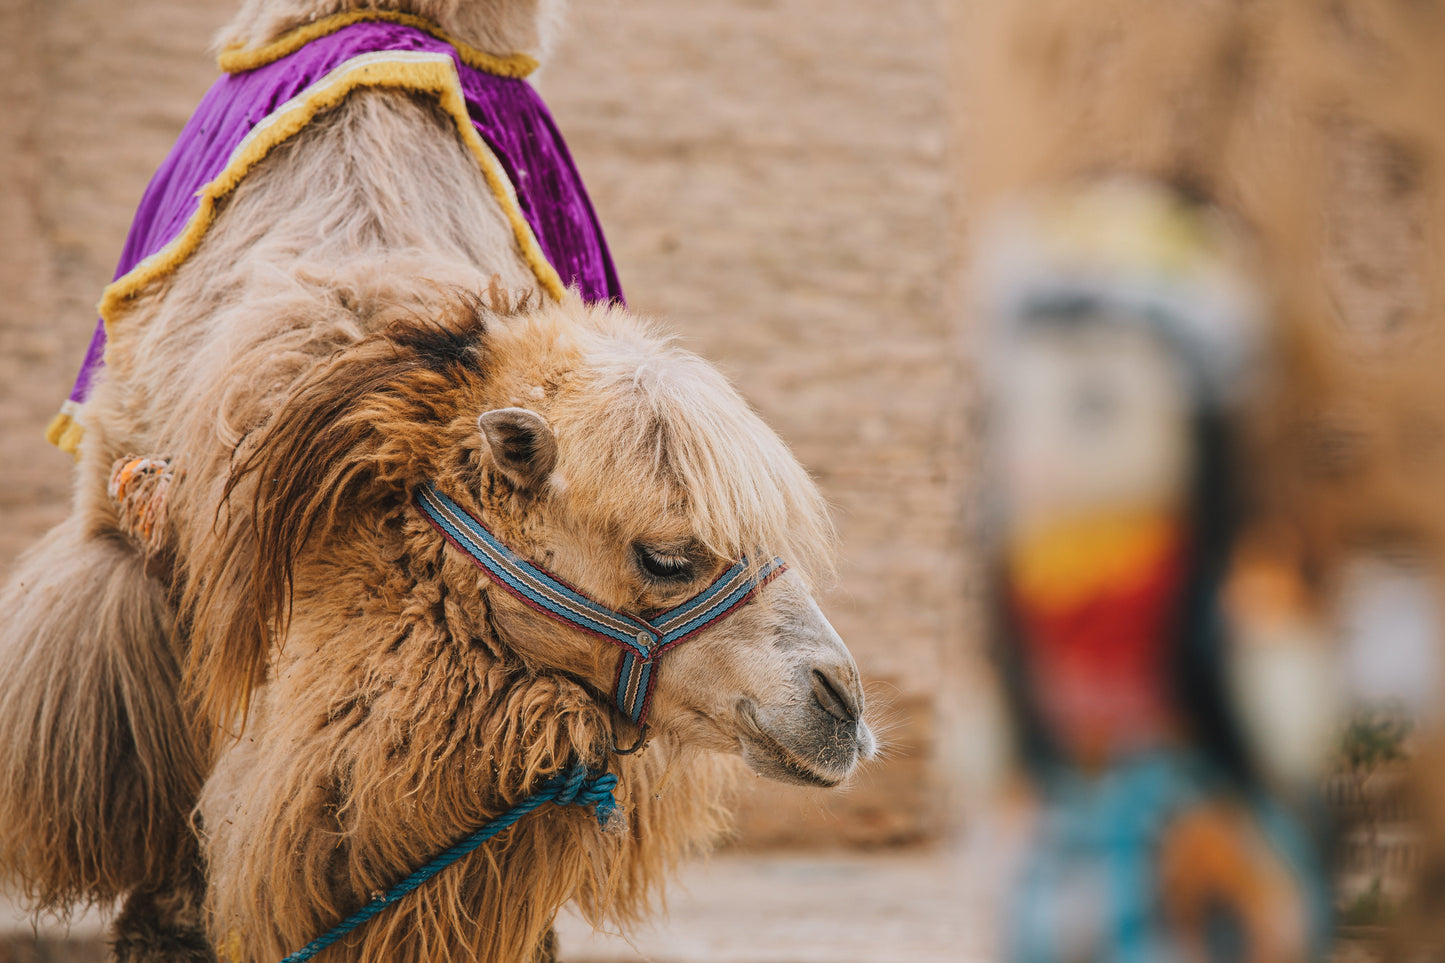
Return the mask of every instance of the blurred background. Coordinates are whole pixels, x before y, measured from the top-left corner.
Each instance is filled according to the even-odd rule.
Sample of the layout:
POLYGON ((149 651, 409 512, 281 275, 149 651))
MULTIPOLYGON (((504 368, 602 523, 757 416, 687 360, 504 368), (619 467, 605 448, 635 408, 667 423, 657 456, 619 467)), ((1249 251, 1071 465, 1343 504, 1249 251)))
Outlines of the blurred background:
MULTIPOLYGON (((1001 899, 1030 811, 1010 755, 988 624, 981 498, 986 427, 973 274, 981 218, 1003 201, 1095 174, 1126 173, 1188 183, 1246 227, 1270 310, 1265 340, 1277 349, 1271 392, 1248 414, 1242 465, 1256 524, 1282 537, 1341 694, 1327 699, 1332 741, 1314 776, 1310 805, 1323 810, 1339 959, 1371 959, 1428 943, 1430 876, 1445 788, 1430 782, 1442 661, 1435 613, 1442 542, 1439 305, 1445 27, 1437 4, 1400 0, 1159 3, 1155 0, 914 0, 844 4, 807 0, 572 0, 568 32, 539 81, 597 206, 633 310, 655 316, 727 373, 813 472, 834 509, 842 540, 841 579, 823 606, 859 662, 887 749, 842 793, 813 792, 758 782, 743 793, 735 841, 710 863, 689 869, 668 917, 630 943, 562 923, 565 959, 851 963, 998 959, 1001 899)), ((0 128, 0 437, 8 470, 0 498, 0 570, 66 511, 70 459, 44 442, 43 429, 69 387, 141 190, 216 73, 208 42, 233 11, 232 0, 0 0, 0 72, 11 85, 0 128)), ((11 912, 0 960, 101 959, 95 919, 37 930, 11 912)))

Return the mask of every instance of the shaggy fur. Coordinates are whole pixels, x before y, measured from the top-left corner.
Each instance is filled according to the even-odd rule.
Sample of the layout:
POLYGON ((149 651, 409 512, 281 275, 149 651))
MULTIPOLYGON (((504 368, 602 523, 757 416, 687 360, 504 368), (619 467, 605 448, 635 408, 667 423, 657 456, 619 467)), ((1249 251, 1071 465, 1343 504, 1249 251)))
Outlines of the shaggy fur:
POLYGON ((0 763, 6 790, 0 793, 0 828, 5 868, 19 870, 28 895, 43 908, 61 909, 76 901, 113 899, 148 881, 177 876, 196 852, 184 819, 201 783, 200 753, 179 699, 180 674, 174 616, 162 588, 146 576, 144 560, 117 534, 107 534, 104 506, 98 503, 88 513, 73 515, 24 555, 3 593, 5 685, 0 763), (152 804, 157 798, 176 801, 163 807, 152 804))
MULTIPOLYGON (((722 777, 707 750, 739 752, 762 774, 831 786, 872 749, 853 664, 808 595, 804 573, 826 563, 832 537, 820 497, 796 461, 714 370, 615 310, 505 297, 533 283, 506 223, 450 122, 422 97, 361 91, 273 152, 232 195, 195 255, 113 321, 106 374, 89 402, 72 516, 22 559, 0 598, 0 864, 40 909, 125 897, 114 944, 121 961, 212 960, 212 943, 233 959, 268 960, 294 950, 408 870, 576 759, 618 772, 626 824, 604 833, 583 811, 541 810, 327 953, 355 960, 524 960, 552 954, 551 915, 570 897, 595 921, 635 919, 657 893, 668 866, 723 826, 722 777), (549 622, 496 588, 420 519, 407 496, 430 477, 517 548, 609 605, 646 611, 680 602, 740 553, 783 553, 794 567, 756 602, 666 657, 653 707, 654 743, 644 756, 612 757, 609 747, 637 736, 607 708, 617 649, 549 622), (476 418, 491 408, 522 406, 541 414, 557 435, 558 462, 543 484, 519 488, 497 470, 476 418), (131 453, 172 455, 176 466, 148 567, 105 493, 114 464, 131 453), (699 560, 696 581, 671 587, 647 581, 633 554, 636 543, 668 546, 699 560)), ((461 40, 502 54, 545 45, 544 5, 533 0, 417 0, 384 6, 431 17, 461 40)), ((363 3, 251 0, 229 32, 230 39, 256 46, 296 23, 363 3)))
MULTIPOLYGON (((709 368, 644 334, 620 312, 569 305, 493 321, 466 304, 443 322, 404 320, 338 354, 301 382, 275 417, 245 443, 225 493, 234 518, 254 518, 256 524, 225 524, 211 552, 186 552, 199 678, 210 682, 213 710, 233 713, 263 677, 240 743, 222 758, 202 800, 218 935, 239 945, 242 959, 266 959, 296 948, 412 866, 522 798, 571 760, 607 765, 614 724, 606 696, 617 651, 605 643, 559 630, 498 590, 410 506, 409 492, 432 477, 513 545, 555 567, 612 605, 650 610, 675 600, 647 589, 605 550, 580 553, 588 568, 575 570, 555 530, 636 533, 687 527, 722 550, 718 562, 753 544, 817 553, 808 525, 790 524, 786 509, 808 509, 793 493, 812 494, 790 457, 709 368), (489 463, 474 416, 524 398, 569 440, 555 474, 570 481, 542 501, 514 490, 489 463), (581 481, 599 460, 606 463, 606 498, 581 481), (668 390, 681 377, 694 388, 683 406, 668 390), (716 430, 736 447, 705 446, 700 432, 716 430), (739 521, 738 498, 769 507, 739 521), (600 410, 611 411, 600 433, 588 433, 600 410), (262 619, 232 617, 253 605, 262 619)), ((522 959, 543 940, 555 908, 574 894, 590 916, 623 922, 640 916, 669 865, 722 827, 721 778, 713 763, 665 732, 644 757, 611 760, 633 828, 607 834, 582 811, 552 811, 524 822, 356 938, 357 960, 522 959)))

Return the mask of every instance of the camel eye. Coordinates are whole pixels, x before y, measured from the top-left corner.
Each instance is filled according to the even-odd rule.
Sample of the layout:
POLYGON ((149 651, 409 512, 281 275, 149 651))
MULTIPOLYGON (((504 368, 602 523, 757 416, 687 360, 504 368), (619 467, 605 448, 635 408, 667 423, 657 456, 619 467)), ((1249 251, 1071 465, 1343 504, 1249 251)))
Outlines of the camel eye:
POLYGON ((694 576, 696 568, 694 561, 686 554, 681 552, 656 548, 637 543, 634 547, 634 553, 639 566, 648 577, 654 580, 668 582, 677 582, 688 581, 694 576))

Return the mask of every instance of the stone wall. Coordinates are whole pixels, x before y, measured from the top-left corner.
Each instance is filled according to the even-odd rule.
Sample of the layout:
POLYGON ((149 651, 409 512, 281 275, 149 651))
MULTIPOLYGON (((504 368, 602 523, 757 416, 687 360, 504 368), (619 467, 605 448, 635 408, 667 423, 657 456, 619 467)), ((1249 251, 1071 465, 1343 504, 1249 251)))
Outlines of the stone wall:
MULTIPOLYGON (((753 844, 886 843, 926 838, 938 829, 935 702, 945 651, 958 644, 955 402, 944 306, 946 203, 942 11, 934 0, 839 7, 821 0, 577 0, 566 40, 540 81, 594 196, 634 310, 664 318, 687 344, 721 365, 814 472, 835 509, 843 546, 840 582, 824 605, 859 660, 889 748, 845 794, 825 794, 761 785, 744 800, 742 839, 753 844)), ((0 134, 0 438, 10 470, 0 496, 0 570, 64 512, 71 474, 68 459, 44 443, 41 432, 66 393, 94 323, 94 302, 111 275, 131 214, 150 175, 216 71, 205 48, 233 6, 224 0, 10 0, 0 8, 0 64, 11 86, 0 134)))

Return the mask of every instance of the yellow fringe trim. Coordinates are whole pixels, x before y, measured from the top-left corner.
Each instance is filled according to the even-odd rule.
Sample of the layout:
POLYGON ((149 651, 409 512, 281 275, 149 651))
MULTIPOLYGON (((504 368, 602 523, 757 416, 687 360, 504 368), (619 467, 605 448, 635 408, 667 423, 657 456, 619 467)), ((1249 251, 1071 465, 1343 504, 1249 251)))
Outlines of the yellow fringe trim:
POLYGON ((455 48, 464 62, 476 69, 499 76, 524 79, 538 68, 538 60, 526 54, 516 53, 506 56, 493 55, 455 39, 432 22, 415 15, 392 11, 353 11, 323 18, 298 28, 267 44, 253 49, 246 49, 243 43, 234 43, 223 50, 217 58, 220 69, 229 73, 240 73, 271 63, 297 51, 306 44, 358 22, 379 21, 395 23, 422 30, 455 48))
POLYGON ((54 416, 47 428, 45 437, 49 443, 78 459, 79 455, 79 447, 84 431, 81 425, 75 416, 78 412, 73 402, 67 401, 60 412, 54 416))
POLYGON ((462 139, 478 163, 485 180, 506 215, 521 254, 546 293, 561 301, 567 291, 557 271, 547 260, 521 210, 514 189, 502 165, 472 125, 452 59, 444 54, 393 51, 362 55, 344 63, 258 124, 233 152, 224 170, 198 192, 199 208, 176 238, 104 289, 98 308, 108 332, 128 300, 137 296, 151 284, 176 270, 197 248, 216 217, 221 203, 239 184, 246 174, 278 145, 301 131, 317 114, 340 103, 350 92, 363 87, 388 87, 432 94, 456 124, 462 139))
MULTIPOLYGON (((499 160, 473 127, 453 60, 446 54, 400 51, 367 54, 348 60, 279 108, 259 124, 238 144, 222 172, 198 191, 199 207, 179 234, 166 245, 106 287, 97 308, 108 334, 129 300, 138 296, 150 285, 175 271, 194 253, 217 216, 220 204, 270 151, 305 128, 317 114, 337 105, 356 88, 387 87, 431 94, 453 121, 511 227, 520 253, 544 292, 556 300, 564 300, 567 291, 559 274, 546 257, 518 203, 515 190, 499 160)), ((49 441, 74 454, 83 433, 74 411, 62 410, 46 432, 49 441)))
POLYGON ((232 928, 225 937, 216 947, 217 955, 228 963, 242 963, 242 941, 240 931, 232 928))

